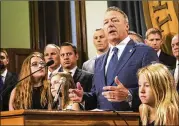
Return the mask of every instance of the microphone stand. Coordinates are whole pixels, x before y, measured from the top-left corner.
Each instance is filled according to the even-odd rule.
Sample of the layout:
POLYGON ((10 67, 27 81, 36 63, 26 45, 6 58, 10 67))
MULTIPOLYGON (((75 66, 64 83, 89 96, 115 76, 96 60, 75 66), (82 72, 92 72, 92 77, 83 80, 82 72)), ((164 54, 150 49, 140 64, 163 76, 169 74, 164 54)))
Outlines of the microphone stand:
POLYGON ((66 78, 64 77, 62 77, 59 82, 60 85, 57 91, 57 94, 55 96, 52 107, 53 109, 56 105, 57 107, 57 110, 61 110, 60 109, 61 105, 60 107, 61 103, 60 104, 62 95, 61 90, 61 86, 65 84, 66 80, 66 78), (58 105, 57 104, 57 100, 58 102, 59 100, 58 105))
POLYGON ((58 99, 57 110, 62 110, 61 101, 61 91, 58 99))
POLYGON ((59 111, 60 107, 61 102, 60 104, 61 101, 60 100, 62 96, 61 89, 62 84, 61 84, 58 89, 57 92, 57 94, 55 96, 52 107, 53 108, 57 106, 57 108, 59 111), (57 101, 59 101, 58 105, 57 105, 57 101), (59 99, 58 100, 58 98, 59 98, 59 99))
POLYGON ((129 125, 125 119, 125 118, 122 117, 117 111, 113 110, 113 113, 116 113, 117 115, 118 116, 125 122, 127 126, 129 126, 129 125))
MULTIPOLYGON (((129 126, 128 122, 126 121, 125 117, 123 117, 119 114, 121 113, 118 113, 115 109, 111 111, 114 111, 112 112, 117 114, 117 116, 118 116, 124 121, 127 126, 129 126)), ((112 106, 114 109, 113 103, 112 106)))
POLYGON ((35 73, 41 70, 46 67, 46 66, 39 69, 40 70, 35 71, 24 78, 20 80, 16 83, 12 85, 9 85, 6 89, 2 91, 0 95, 2 96, 2 95, 6 90, 7 92, 7 88, 8 89, 16 84, 17 84, 22 81, 24 80, 35 73))

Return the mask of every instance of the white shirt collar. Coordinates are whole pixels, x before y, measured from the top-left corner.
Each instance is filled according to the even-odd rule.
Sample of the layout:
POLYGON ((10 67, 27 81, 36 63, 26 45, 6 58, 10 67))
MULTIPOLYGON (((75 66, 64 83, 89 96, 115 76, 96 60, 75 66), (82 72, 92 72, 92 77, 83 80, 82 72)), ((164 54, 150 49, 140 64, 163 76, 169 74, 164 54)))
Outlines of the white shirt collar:
MULTIPOLYGON (((74 68, 69 71, 70 72, 71 72, 72 77, 73 77, 77 68, 77 66, 74 67, 74 68)), ((66 72, 65 70, 64 72, 66 72)))
POLYGON ((101 54, 96 53, 96 58, 100 57, 102 55, 108 51, 105 52, 101 54))
POLYGON ((176 60, 176 67, 178 67, 179 61, 179 60, 176 60))
POLYGON ((50 75, 52 72, 52 74, 57 73, 58 73, 58 72, 61 67, 61 64, 58 68, 51 72, 50 72, 48 68, 48 80, 50 75))
POLYGON ((7 69, 5 69, 5 71, 0 75, 4 78, 5 78, 7 74, 7 69))
MULTIPOLYGON (((118 54, 118 59, 119 59, 123 52, 126 46, 131 39, 130 39, 128 35, 126 38, 117 45, 115 47, 117 47, 118 49, 119 50, 117 56, 118 54)), ((109 63, 112 57, 113 53, 112 49, 114 48, 114 45, 113 47, 110 43, 109 47, 110 46, 109 54, 107 60, 105 68, 105 74, 106 74, 109 63)))
POLYGON ((5 69, 5 71, 1 74, 3 82, 4 84, 5 80, 7 73, 7 69, 5 69))
MULTIPOLYGON (((119 51, 118 52, 118 59, 120 57, 124 49, 130 40, 130 37, 128 36, 117 45, 114 47, 117 47, 119 51)), ((109 47, 110 45, 110 50, 109 54, 113 53, 112 52, 112 48, 113 50, 114 46, 110 44, 109 47)))
POLYGON ((100 55, 98 54, 96 54, 97 59, 100 55))
POLYGON ((158 58, 160 56, 161 50, 161 49, 157 52, 158 58))

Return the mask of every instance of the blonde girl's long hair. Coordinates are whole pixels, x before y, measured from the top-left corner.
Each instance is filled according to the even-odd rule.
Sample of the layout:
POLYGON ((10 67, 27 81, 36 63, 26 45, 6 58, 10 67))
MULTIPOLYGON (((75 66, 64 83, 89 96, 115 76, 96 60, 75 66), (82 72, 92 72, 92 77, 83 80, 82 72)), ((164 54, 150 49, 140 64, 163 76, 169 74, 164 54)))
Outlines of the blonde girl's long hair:
POLYGON ((75 84, 73 79, 70 73, 63 72, 60 72, 53 74, 51 78, 55 77, 53 76, 65 77, 66 79, 65 85, 64 83, 62 86, 64 88, 60 88, 63 89, 62 92, 62 102, 61 100, 62 109, 64 109, 69 105, 70 101, 69 94, 68 90, 71 88, 75 88, 75 84))
MULTIPOLYGON (((149 83, 151 88, 154 95, 155 102, 156 116, 155 121, 155 125, 179 125, 179 98, 176 87, 174 81, 174 79, 172 75, 168 69, 165 65, 158 63, 157 63, 141 68, 138 72, 138 78, 140 75, 144 75, 149 83)), ((146 122, 149 122, 145 120, 145 119, 149 119, 148 118, 144 116, 148 116, 147 110, 145 110, 143 111, 147 113, 143 113, 141 118, 143 118, 144 120, 142 120, 143 124, 143 125, 147 125, 146 122)), ((144 109, 149 109, 146 107, 144 107, 144 109)))
MULTIPOLYGON (((33 85, 32 76, 25 79, 18 83, 16 87, 15 96, 13 104, 14 109, 33 109, 32 107, 32 103, 33 85)), ((29 75, 30 73, 31 75, 31 59, 34 57, 38 57, 44 60, 43 56, 44 55, 38 52, 34 52, 28 56, 24 61, 22 65, 21 72, 20 70, 19 80, 20 80, 29 75)), ((49 94, 48 88, 50 88, 48 82, 46 78, 47 75, 46 75, 42 78, 43 88, 42 86, 41 97, 40 102, 42 107, 44 107, 48 104, 48 107, 51 107, 50 103, 51 105, 52 101, 51 94, 49 94)), ((47 74, 47 70, 46 68, 46 72, 47 74)))
POLYGON ((147 125, 149 120, 150 110, 149 106, 145 104, 142 104, 139 106, 140 114, 142 122, 143 125, 147 125))

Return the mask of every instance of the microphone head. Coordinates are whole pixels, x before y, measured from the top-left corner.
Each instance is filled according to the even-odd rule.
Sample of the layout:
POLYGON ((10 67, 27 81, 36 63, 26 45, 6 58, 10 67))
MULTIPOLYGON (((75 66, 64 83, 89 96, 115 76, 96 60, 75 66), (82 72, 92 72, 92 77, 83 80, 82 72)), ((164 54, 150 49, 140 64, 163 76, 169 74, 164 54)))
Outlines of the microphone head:
POLYGON ((66 81, 66 77, 61 77, 60 79, 60 83, 65 84, 66 81))
POLYGON ((54 60, 51 60, 47 62, 46 65, 47 66, 52 66, 50 65, 54 64, 54 60))
POLYGON ((59 81, 60 87, 61 89, 61 86, 64 86, 66 82, 66 77, 61 77, 59 81))

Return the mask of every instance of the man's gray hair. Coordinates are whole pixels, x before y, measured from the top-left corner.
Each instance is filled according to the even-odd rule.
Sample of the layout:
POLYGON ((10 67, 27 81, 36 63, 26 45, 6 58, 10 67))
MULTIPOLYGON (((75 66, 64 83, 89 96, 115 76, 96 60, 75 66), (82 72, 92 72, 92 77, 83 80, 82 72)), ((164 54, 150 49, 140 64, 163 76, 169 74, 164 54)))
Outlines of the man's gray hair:
POLYGON ((116 11, 121 13, 124 17, 127 23, 129 23, 128 16, 119 8, 115 6, 110 6, 112 7, 108 7, 106 11, 107 12, 112 11, 116 11))

